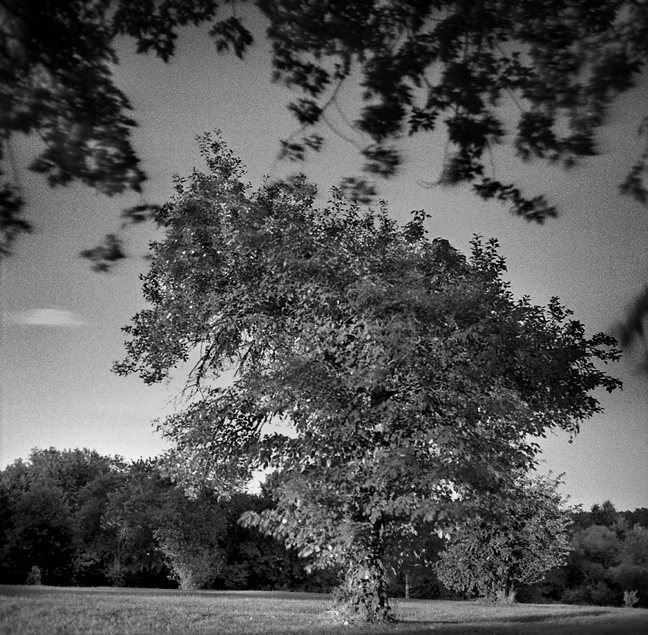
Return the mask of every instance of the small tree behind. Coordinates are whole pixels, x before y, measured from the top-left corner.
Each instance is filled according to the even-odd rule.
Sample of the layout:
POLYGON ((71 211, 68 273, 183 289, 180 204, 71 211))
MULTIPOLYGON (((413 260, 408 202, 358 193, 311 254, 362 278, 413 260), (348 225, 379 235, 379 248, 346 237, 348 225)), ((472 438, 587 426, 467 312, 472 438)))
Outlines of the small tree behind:
POLYGON ((564 563, 571 548, 569 529, 572 511, 557 490, 560 480, 537 476, 533 478, 522 476, 518 480, 519 492, 508 492, 508 497, 498 501, 490 500, 488 506, 483 506, 481 512, 462 523, 450 539, 448 546, 441 554, 436 569, 441 582, 448 588, 463 593, 494 599, 515 599, 515 584, 533 584, 541 581, 547 571, 564 563))
POLYGON ((203 589, 212 588, 215 579, 221 572, 224 566, 224 553, 219 544, 224 538, 225 527, 225 513, 214 497, 205 492, 195 497, 187 497, 180 488, 174 488, 167 493, 159 528, 155 530, 155 536, 165 557, 166 562, 170 569, 170 578, 177 581, 182 589, 203 589))

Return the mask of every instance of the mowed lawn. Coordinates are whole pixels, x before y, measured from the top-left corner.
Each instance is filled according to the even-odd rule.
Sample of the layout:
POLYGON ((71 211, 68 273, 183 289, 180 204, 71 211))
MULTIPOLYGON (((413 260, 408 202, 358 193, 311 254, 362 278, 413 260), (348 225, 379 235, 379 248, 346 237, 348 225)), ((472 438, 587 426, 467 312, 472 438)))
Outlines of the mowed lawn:
POLYGON ((326 634, 343 633, 461 635, 475 634, 518 635, 644 635, 648 634, 648 610, 599 607, 580 607, 561 605, 498 605, 490 603, 413 600, 393 601, 398 623, 388 626, 355 626, 336 623, 329 614, 329 596, 315 594, 280 592, 188 592, 163 590, 0 586, 0 634, 5 635, 156 635, 276 634, 303 633, 326 634))

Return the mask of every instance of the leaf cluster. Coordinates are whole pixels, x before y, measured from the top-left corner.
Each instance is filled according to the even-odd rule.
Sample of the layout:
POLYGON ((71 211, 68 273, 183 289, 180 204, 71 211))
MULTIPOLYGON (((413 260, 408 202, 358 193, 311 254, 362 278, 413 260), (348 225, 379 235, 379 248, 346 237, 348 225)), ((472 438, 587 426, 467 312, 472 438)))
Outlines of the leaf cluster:
MULTIPOLYGON (((178 29, 189 24, 198 25, 214 19, 218 5, 214 0, 172 0, 131 2, 127 0, 75 0, 61 3, 42 0, 7 0, 0 9, 0 161, 12 163, 10 137, 17 133, 38 135, 46 148, 30 164, 30 170, 44 174, 52 187, 80 182, 110 196, 130 191, 141 192, 146 177, 132 144, 132 131, 137 124, 131 115, 132 107, 127 97, 114 83, 111 66, 119 62, 114 43, 123 36, 135 39, 138 53, 152 53, 167 62, 174 53, 178 29)), ((0 256, 8 254, 11 243, 19 233, 31 231, 31 224, 20 215, 23 204, 18 187, 6 182, 0 191, 0 256)), ((250 41, 235 17, 214 22, 210 33, 220 51, 230 42, 238 54, 250 41)), ((97 250, 82 255, 92 260, 97 270, 104 270, 122 256, 115 249, 97 250)), ((130 210, 125 211, 126 220, 132 220, 130 210)))
POLYGON ((648 606, 648 530, 645 525, 646 509, 638 509, 633 512, 618 512, 610 501, 605 501, 602 506, 594 505, 589 512, 582 512, 576 515, 571 540, 572 550, 565 565, 548 576, 547 586, 553 597, 568 603, 610 604, 621 605, 625 595, 635 592, 642 607, 648 606))
MULTIPOLYGON (((553 0, 549 2, 486 0, 467 2, 456 0, 322 1, 314 4, 303 0, 263 0, 256 3, 270 21, 268 35, 273 47, 274 78, 306 94, 290 106, 301 127, 290 139, 296 157, 303 158, 308 145, 294 137, 318 124, 331 125, 325 113, 335 105, 342 82, 360 77, 364 104, 352 126, 370 139, 360 150, 367 159, 365 171, 387 177, 396 174, 402 159, 397 143, 403 136, 434 131, 444 124, 448 142, 440 184, 468 183, 480 198, 495 198, 508 204, 514 214, 540 224, 558 212, 543 196, 527 198, 515 184, 499 180, 488 168, 493 147, 505 141, 512 110, 514 123, 508 133, 511 146, 523 161, 541 160, 571 168, 582 158, 597 154, 595 134, 605 122, 609 105, 617 96, 631 88, 647 60, 648 13, 644 3, 628 0, 553 0)), ((641 154, 620 190, 645 203, 646 153, 641 154)))

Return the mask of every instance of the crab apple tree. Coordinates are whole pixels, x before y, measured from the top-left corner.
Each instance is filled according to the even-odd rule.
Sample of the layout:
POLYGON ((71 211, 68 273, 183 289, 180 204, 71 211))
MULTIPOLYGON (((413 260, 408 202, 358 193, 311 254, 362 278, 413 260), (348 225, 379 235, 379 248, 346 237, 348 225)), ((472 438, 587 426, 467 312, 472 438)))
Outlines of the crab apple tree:
POLYGON ((584 328, 554 298, 546 308, 513 297, 504 279, 505 265, 495 242, 475 238, 468 258, 442 239, 426 239, 426 214, 418 210, 404 226, 389 217, 386 209, 362 211, 335 194, 325 208, 315 207, 315 188, 302 179, 263 186, 255 191, 243 183, 244 168, 218 138, 207 135, 199 142, 210 171, 176 181, 177 193, 156 218, 165 231, 164 239, 152 246, 151 268, 143 280, 143 292, 150 305, 127 326, 127 355, 115 368, 120 374, 137 373, 148 383, 163 381, 174 367, 188 368, 187 386, 193 390, 186 409, 169 417, 160 427, 195 476, 239 479, 261 468, 278 471, 275 508, 242 519, 310 555, 316 566, 341 565, 344 576, 337 596, 352 617, 374 622, 390 618, 384 563, 385 547, 407 527, 423 522, 442 527, 487 493, 509 489, 514 475, 533 466, 539 449, 533 440, 553 427, 576 433, 581 422, 601 408, 591 391, 599 386, 613 391, 620 383, 602 371, 599 363, 618 359, 613 340, 602 334, 587 337, 584 328), (222 374, 232 378, 223 386, 222 374))

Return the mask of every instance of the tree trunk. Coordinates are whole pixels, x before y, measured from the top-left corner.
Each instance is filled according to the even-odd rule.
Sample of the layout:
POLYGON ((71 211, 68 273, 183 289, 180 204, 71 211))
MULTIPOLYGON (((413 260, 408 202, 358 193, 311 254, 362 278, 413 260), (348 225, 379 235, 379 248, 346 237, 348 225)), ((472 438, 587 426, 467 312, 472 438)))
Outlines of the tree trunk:
POLYGON ((334 605, 350 621, 373 622, 391 621, 391 613, 387 593, 387 584, 383 559, 383 523, 381 519, 373 525, 367 535, 357 537, 356 543, 350 551, 343 582, 334 593, 334 605))
POLYGON ((516 601, 516 595, 517 593, 514 586, 514 582, 513 580, 509 580, 509 582, 506 599, 507 603, 515 603, 516 601))

